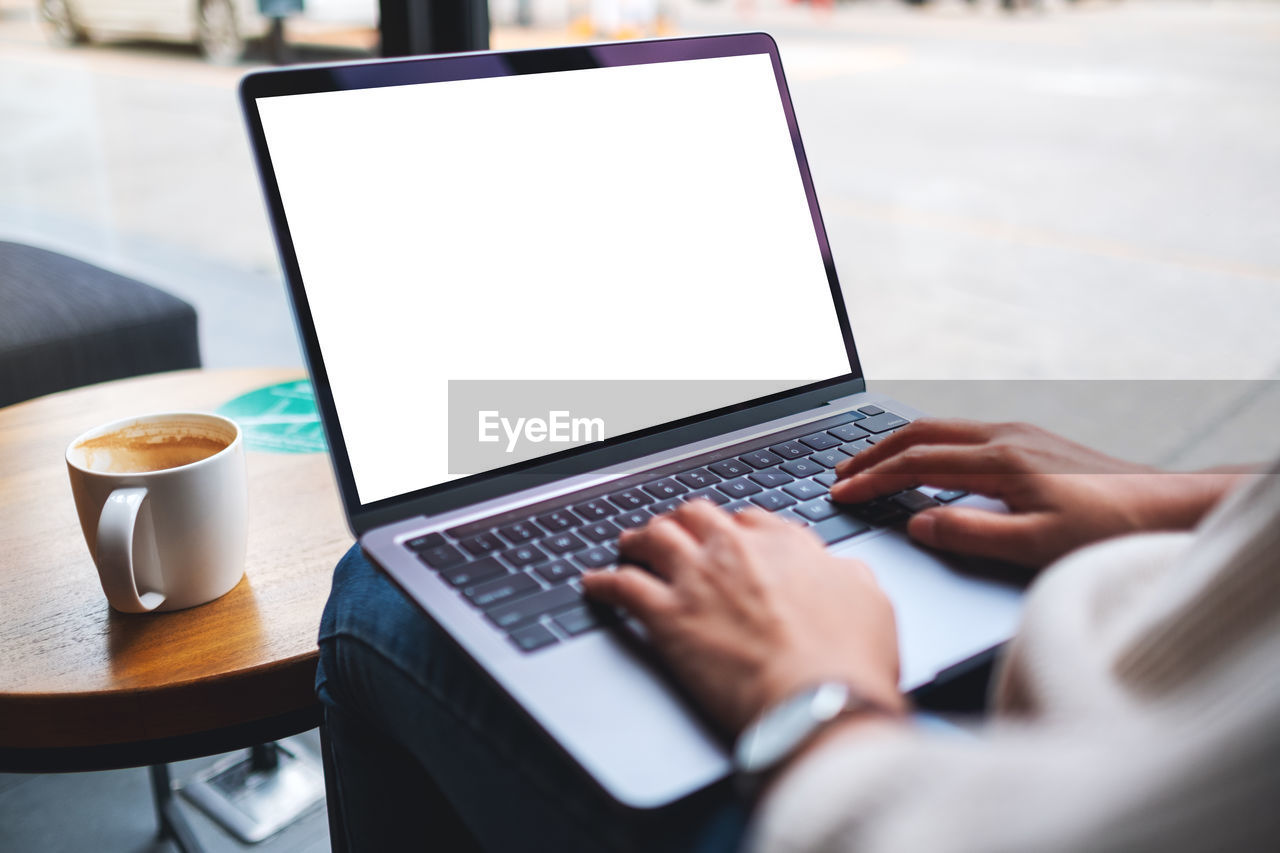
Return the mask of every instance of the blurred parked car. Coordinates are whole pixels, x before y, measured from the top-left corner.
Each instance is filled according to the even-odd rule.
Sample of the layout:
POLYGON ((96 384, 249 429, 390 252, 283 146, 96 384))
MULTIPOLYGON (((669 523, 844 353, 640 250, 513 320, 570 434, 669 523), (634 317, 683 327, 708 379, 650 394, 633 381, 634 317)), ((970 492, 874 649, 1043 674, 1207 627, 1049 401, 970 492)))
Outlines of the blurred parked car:
POLYGON ((50 38, 57 43, 69 45, 83 42, 91 38, 143 38, 196 43, 210 61, 221 64, 233 64, 243 55, 247 41, 267 35, 271 27, 271 16, 284 17, 300 12, 311 21, 376 29, 378 20, 378 0, 305 0, 280 0, 38 0, 40 15, 50 38))
POLYGON ((259 0, 39 0, 39 11, 49 37, 57 43, 72 45, 93 38, 151 38, 183 42, 195 42, 210 61, 221 64, 231 64, 243 56, 246 40, 263 36, 270 29, 270 20, 259 13, 259 0))

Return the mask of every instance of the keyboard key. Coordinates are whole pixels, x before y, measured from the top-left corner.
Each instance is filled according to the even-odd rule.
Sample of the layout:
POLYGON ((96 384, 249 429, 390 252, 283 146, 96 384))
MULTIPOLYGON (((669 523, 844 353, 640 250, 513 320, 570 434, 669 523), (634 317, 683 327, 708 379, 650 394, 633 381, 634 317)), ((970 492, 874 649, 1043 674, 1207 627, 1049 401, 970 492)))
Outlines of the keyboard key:
POLYGON ((498 529, 499 535, 512 545, 519 545, 534 540, 544 534, 532 521, 520 521, 498 529))
POLYGON ((519 597, 540 591, 541 588, 533 578, 525 574, 519 573, 497 578, 465 589, 463 594, 479 608, 485 609, 519 597))
POLYGON ((881 433, 904 426, 910 422, 906 419, 891 412, 883 412, 857 422, 859 426, 868 432, 875 433, 881 433))
POLYGON ((799 480, 783 487, 783 491, 796 498, 803 501, 822 496, 826 494, 828 490, 824 487, 818 484, 808 480, 799 480))
POLYGON ((921 492, 914 490, 909 490, 898 494, 893 497, 893 502, 908 512, 914 513, 941 505, 937 500, 921 492))
POLYGON ((593 543, 600 543, 615 539, 621 529, 611 521, 604 521, 584 526, 577 531, 582 537, 593 543))
POLYGON ((837 450, 827 450, 811 455, 810 460, 828 468, 834 468, 848 457, 837 450))
POLYGON ((828 430, 829 434, 843 441, 852 441, 866 437, 868 433, 856 424, 847 424, 828 430))
POLYGON ((601 619, 593 609, 588 607, 577 607, 560 613, 553 617, 553 622, 568 634, 572 636, 578 635, 596 628, 601 627, 602 623, 601 619))
POLYGON ((427 548, 418 552, 419 559, 434 569, 441 570, 455 566, 466 561, 466 556, 454 546, 447 544, 442 544, 434 547, 427 548))
POLYGON ((528 566, 546 559, 546 555, 535 545, 530 543, 510 549, 501 555, 506 561, 517 568, 528 566))
POLYGON ((779 469, 771 469, 753 473, 749 475, 749 479, 758 484, 766 488, 771 488, 783 485, 792 482, 794 478, 785 472, 779 469))
POLYGON ((536 517, 537 524, 550 533, 558 533, 580 524, 580 519, 575 516, 567 509, 555 511, 536 517))
POLYGON ((601 545, 597 545, 575 554, 573 559, 584 568, 591 569, 607 566, 615 562, 616 556, 614 551, 601 545))
POLYGON ((876 416, 884 413, 886 411, 877 406, 872 405, 868 405, 859 408, 858 411, 863 414, 869 416, 876 416))
POLYGON ((799 440, 815 450, 826 450, 839 445, 842 440, 824 432, 820 432, 807 436, 803 437, 799 440))
POLYGON ((768 450, 761 450, 739 456, 739 460, 749 465, 755 469, 763 469, 771 467, 778 464, 783 461, 782 457, 768 450))
POLYGON ((851 457, 867 449, 871 446, 871 437, 864 441, 856 441, 845 444, 838 448, 841 453, 851 457))
POLYGON ((477 584, 509 573, 507 567, 501 563, 494 557, 490 556, 449 569, 441 573, 442 577, 452 585, 460 587, 469 587, 477 584))
POLYGON ((706 467, 710 470, 722 478, 729 479, 747 474, 752 470, 752 467, 736 459, 728 459, 711 464, 706 467))
POLYGON ((572 507, 573 511, 584 520, 589 522, 601 520, 610 517, 618 512, 618 509, 602 499, 594 499, 572 507))
POLYGON ((689 489, 673 479, 669 478, 644 485, 643 490, 659 500, 669 499, 686 493, 689 489))
POLYGON ((779 510, 796 504, 796 500, 792 497, 780 491, 772 491, 750 498, 751 502, 771 512, 779 510))
POLYGON ((652 503, 654 498, 639 489, 629 489, 612 495, 608 499, 623 511, 634 510, 652 503))
POLYGON ((795 440, 772 446, 768 449, 784 459, 791 460, 801 458, 808 455, 812 449, 795 440))
POLYGON ((560 640, 543 625, 535 623, 512 631, 509 636, 518 648, 526 652, 534 651, 556 643, 560 640))
POLYGON ((837 475, 831 471, 825 471, 812 477, 812 480, 820 484, 829 488, 838 480, 837 475))
POLYGON ((409 540, 404 543, 409 549, 416 552, 420 552, 438 547, 447 543, 444 537, 440 532, 433 532, 409 540))
POLYGON ((683 499, 671 499, 657 502, 648 508, 651 513, 656 516, 670 512, 676 509, 683 503, 683 499))
POLYGON ((729 498, 712 488, 707 488, 686 496, 685 500, 690 501, 696 499, 700 499, 709 501, 718 506, 723 506, 729 502, 729 498))
POLYGON ((461 542, 461 547, 474 556, 479 557, 507 547, 498 537, 491 533, 483 533, 461 542))
POLYGON ((879 526, 891 525, 900 521, 909 515, 905 510, 890 497, 886 497, 862 504, 853 506, 848 509, 869 524, 879 526))
POLYGON ((826 544, 833 544, 867 531, 871 528, 866 524, 848 515, 841 513, 815 524, 810 529, 816 533, 826 544))
POLYGON ((622 513, 613 519, 613 523, 625 529, 636 527, 643 525, 652 517, 652 513, 646 509, 640 509, 622 513))
POLYGON ((954 501, 969 494, 966 490, 943 490, 935 493, 933 497, 937 500, 944 503, 949 503, 954 501))
POLYGON ((825 470, 822 466, 807 459, 798 459, 783 464, 780 468, 787 473, 797 478, 802 478, 812 476, 825 470))
POLYGON ((738 478, 717 485, 715 488, 731 499, 741 499, 761 492, 762 488, 746 478, 738 478))
POLYGON ((836 515, 840 512, 828 499, 818 499, 795 507, 794 512, 810 521, 818 522, 836 515))
POLYGON ((557 560, 537 567, 534 571, 549 583, 554 584, 566 581, 581 574, 579 570, 568 562, 563 560, 557 560))
POLYGON ((553 555, 562 555, 588 546, 576 533, 569 531, 541 540, 540 545, 544 550, 553 555))
POLYGON ((740 512, 749 508, 758 508, 748 500, 741 500, 737 501, 733 501, 722 508, 727 512, 734 513, 740 512))
POLYGON ((535 621, 544 613, 552 613, 578 606, 582 603, 581 593, 570 584, 561 584, 551 589, 491 608, 486 611, 486 616, 500 628, 510 630, 535 621))
POLYGON ((720 482, 721 478, 704 467, 676 475, 676 479, 683 484, 691 489, 700 489, 714 484, 720 482))

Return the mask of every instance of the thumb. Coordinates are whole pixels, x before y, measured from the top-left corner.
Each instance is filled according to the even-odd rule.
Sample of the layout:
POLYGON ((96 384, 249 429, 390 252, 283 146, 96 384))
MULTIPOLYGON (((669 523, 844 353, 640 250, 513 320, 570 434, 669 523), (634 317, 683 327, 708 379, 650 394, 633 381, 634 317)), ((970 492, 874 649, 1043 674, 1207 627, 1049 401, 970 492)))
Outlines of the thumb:
POLYGON ((585 595, 599 603, 622 608, 638 618, 647 627, 674 606, 674 593, 667 585, 652 575, 638 568, 623 566, 614 571, 595 571, 586 573, 582 578, 582 587, 585 595))
POLYGON ((907 533, 919 543, 928 547, 960 554, 994 559, 1029 567, 1037 567, 1043 562, 1040 558, 1045 521, 1043 513, 1001 513, 965 507, 950 507, 924 511, 912 517, 907 526, 907 533))

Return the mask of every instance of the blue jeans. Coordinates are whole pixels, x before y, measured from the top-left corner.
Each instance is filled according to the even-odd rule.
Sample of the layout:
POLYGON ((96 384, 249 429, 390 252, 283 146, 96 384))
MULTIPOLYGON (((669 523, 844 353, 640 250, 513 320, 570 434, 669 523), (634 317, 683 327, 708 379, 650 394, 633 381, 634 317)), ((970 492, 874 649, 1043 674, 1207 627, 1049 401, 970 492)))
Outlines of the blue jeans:
POLYGON ((749 810, 726 784, 657 811, 625 809, 601 792, 434 624, 353 546, 336 567, 331 595, 322 618, 317 693, 323 705, 331 780, 329 799, 348 850, 456 849, 587 851, 732 851, 740 846, 749 810))

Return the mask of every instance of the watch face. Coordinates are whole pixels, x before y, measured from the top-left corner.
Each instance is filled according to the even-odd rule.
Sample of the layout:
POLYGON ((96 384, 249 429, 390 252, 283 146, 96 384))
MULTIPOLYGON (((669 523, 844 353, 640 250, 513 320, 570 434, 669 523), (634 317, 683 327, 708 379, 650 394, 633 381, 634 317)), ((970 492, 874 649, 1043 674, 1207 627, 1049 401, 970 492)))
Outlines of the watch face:
POLYGON ((735 758, 739 769, 748 772, 757 772, 772 766, 788 756, 822 726, 841 712, 847 703, 849 691, 844 684, 828 683, 801 692, 772 708, 744 733, 735 751, 735 758))

